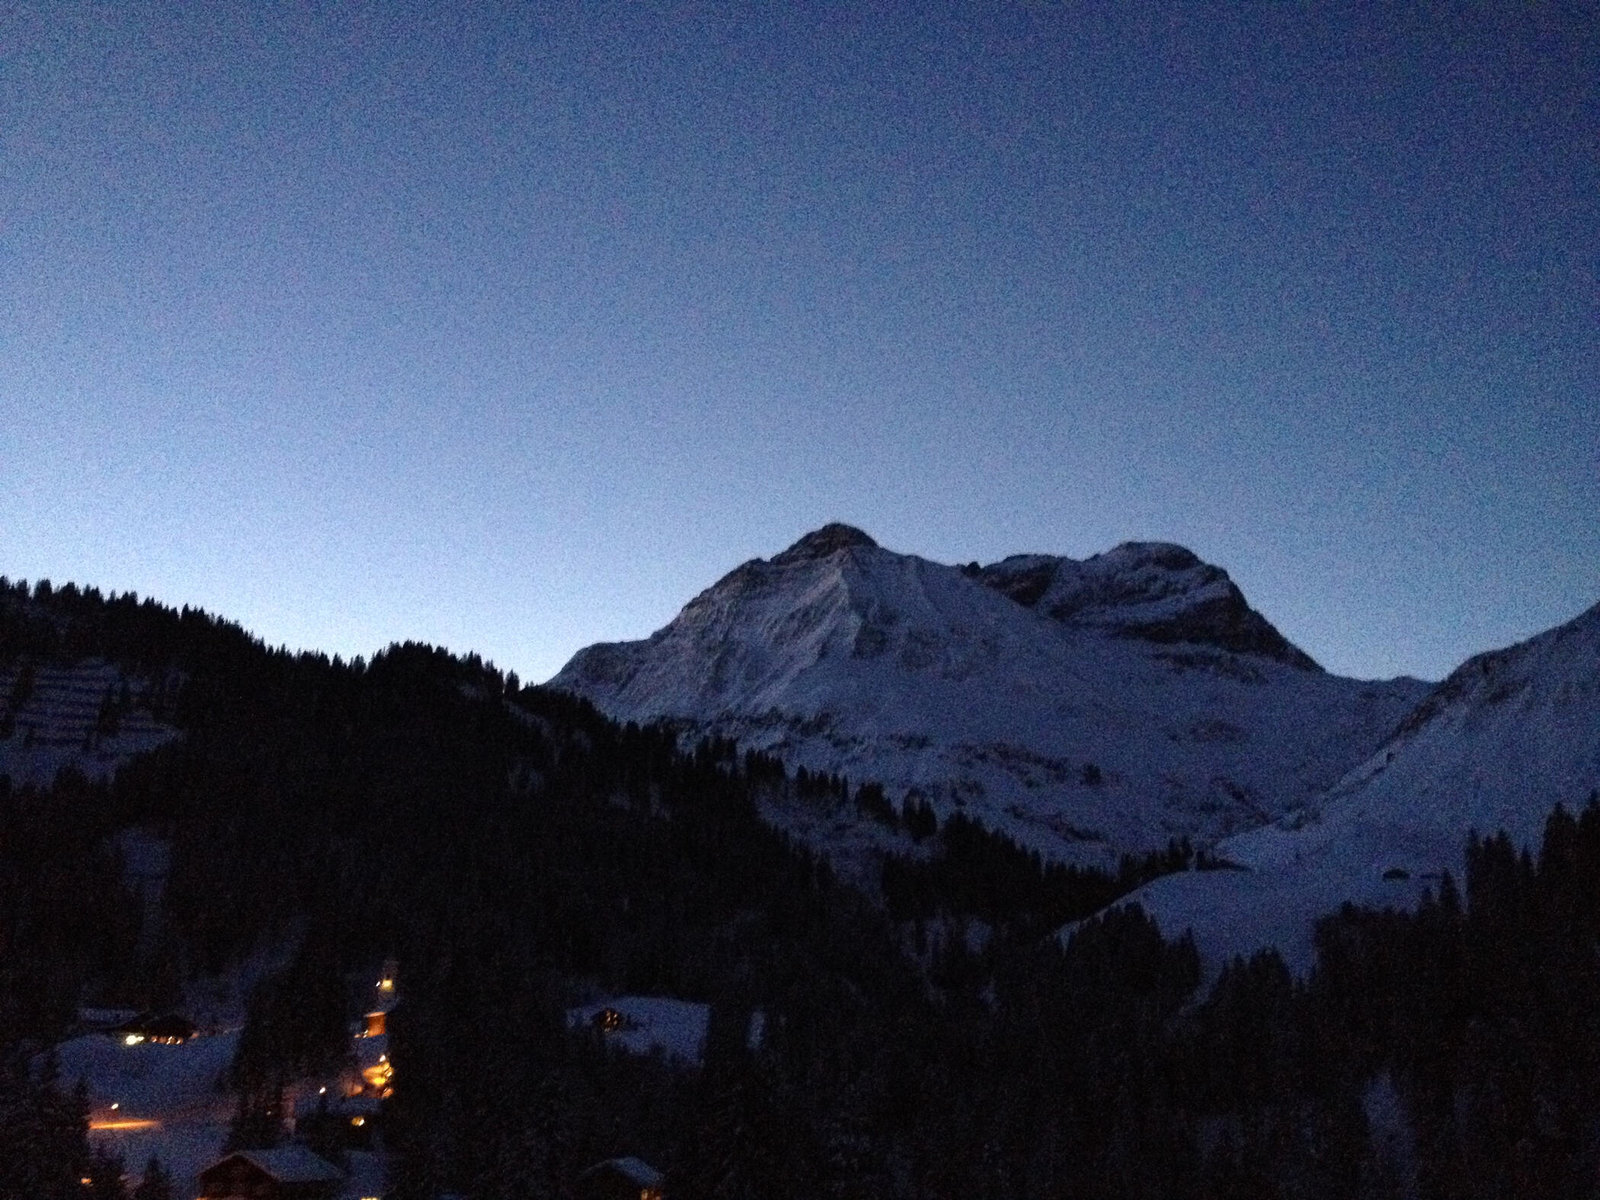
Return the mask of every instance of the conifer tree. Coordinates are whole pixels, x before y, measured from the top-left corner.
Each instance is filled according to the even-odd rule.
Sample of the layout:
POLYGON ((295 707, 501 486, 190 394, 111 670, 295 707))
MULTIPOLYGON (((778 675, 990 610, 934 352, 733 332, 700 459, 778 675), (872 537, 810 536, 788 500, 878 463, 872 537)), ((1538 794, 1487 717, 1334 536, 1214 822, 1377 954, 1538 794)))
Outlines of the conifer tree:
POLYGON ((171 1177, 162 1165, 158 1157, 152 1155, 147 1161, 141 1181, 132 1194, 132 1200, 173 1200, 171 1177))

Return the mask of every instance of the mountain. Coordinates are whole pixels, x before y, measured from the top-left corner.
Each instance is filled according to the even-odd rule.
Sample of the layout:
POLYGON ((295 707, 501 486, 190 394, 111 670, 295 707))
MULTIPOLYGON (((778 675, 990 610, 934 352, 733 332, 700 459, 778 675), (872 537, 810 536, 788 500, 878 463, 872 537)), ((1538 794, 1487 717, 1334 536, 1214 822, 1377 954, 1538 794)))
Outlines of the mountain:
POLYGON ((1600 789, 1600 609, 1599 604, 1569 622, 1509 648, 1472 657, 1440 684, 1375 752, 1311 804, 1266 827, 1223 841, 1217 852, 1246 869, 1158 879, 1134 896, 1171 935, 1193 927, 1200 947, 1214 960, 1276 944, 1297 966, 1309 966, 1311 921, 1348 900, 1377 906, 1410 903, 1449 870, 1460 880, 1464 845, 1472 830, 1486 836, 1504 830, 1520 845, 1536 848, 1547 817, 1558 802, 1575 813, 1600 789))
POLYGON ((1035 554, 957 568, 884 549, 858 529, 834 523, 808 534, 772 559, 745 562, 688 603, 673 621, 644 641, 596 645, 581 651, 550 681, 620 720, 677 722, 686 733, 725 736, 810 768, 883 783, 896 800, 916 789, 944 816, 957 808, 1053 857, 1091 862, 1187 836, 1208 840, 1262 824, 1309 801, 1369 754, 1428 691, 1418 680, 1362 682, 1325 673, 1250 607, 1225 572, 1178 546, 1133 542, 1084 561, 1035 554))
POLYGON ((1319 666, 1248 605, 1242 593, 1221 568, 1205 563, 1184 547, 1159 543, 1128 543, 1082 562, 1058 556, 1018 555, 981 569, 978 578, 1021 604, 1065 623, 1099 628, 1160 643, 1197 643, 1235 652, 1265 657, 1313 671, 1319 666))

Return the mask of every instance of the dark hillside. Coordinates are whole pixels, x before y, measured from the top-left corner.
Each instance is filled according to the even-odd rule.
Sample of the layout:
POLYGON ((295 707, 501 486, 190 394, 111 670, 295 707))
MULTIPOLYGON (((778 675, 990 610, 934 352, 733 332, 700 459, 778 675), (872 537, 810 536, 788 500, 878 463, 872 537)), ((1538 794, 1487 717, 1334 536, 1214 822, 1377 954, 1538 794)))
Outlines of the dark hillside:
POLYGON ((164 717, 183 734, 99 783, 66 772, 49 788, 0 785, 0 1198, 75 1195, 79 1177, 109 1178, 88 1156, 81 1114, 32 1052, 66 1032, 78 1003, 160 1006, 188 980, 234 967, 261 946, 294 947, 288 966, 257 989, 232 1077, 249 1137, 275 1137, 280 1084, 335 1053, 346 1032, 345 979, 393 956, 405 995, 390 1024, 395 1090, 382 1115, 400 1197, 568 1196, 581 1170, 604 1157, 637 1154, 667 1170, 669 1196, 1487 1197, 1592 1195, 1600 1164, 1599 809, 1556 814, 1537 858, 1496 837, 1474 843, 1463 891, 1450 882, 1416 914, 1345 911, 1323 924, 1315 974, 1297 982, 1272 954, 1231 965, 1205 998, 1193 945, 1165 942, 1137 909, 1086 922, 1065 946, 1044 931, 1152 873, 1198 863, 1187 845, 1103 879, 1053 871, 977 826, 938 827, 919 807, 896 813, 870 785, 853 799, 921 849, 886 863, 882 897, 861 896, 759 819, 757 801, 776 788, 796 803, 850 804, 845 780, 787 775, 779 763, 718 743, 681 751, 669 730, 616 725, 573 697, 523 687, 480 659, 408 643, 358 663, 271 650, 226 621, 84 590, 6 587, 0 594, 0 668, 102 659, 155 686, 164 717), (620 1054, 565 1029, 564 1011, 585 990, 705 1001, 712 1019, 701 1069, 620 1054), (172 858, 159 944, 142 946, 138 907, 122 883, 114 835, 135 824, 169 839, 172 858))

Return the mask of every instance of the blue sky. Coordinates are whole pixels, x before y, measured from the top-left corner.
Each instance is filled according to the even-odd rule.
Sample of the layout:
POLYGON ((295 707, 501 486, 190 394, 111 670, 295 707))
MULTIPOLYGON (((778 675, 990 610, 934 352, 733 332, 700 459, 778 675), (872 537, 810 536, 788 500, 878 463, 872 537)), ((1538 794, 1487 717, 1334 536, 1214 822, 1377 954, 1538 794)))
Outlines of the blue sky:
POLYGON ((835 518, 862 526, 888 547, 953 562, 1038 550, 1084 556, 1131 538, 1178 541, 1231 571, 1256 606, 1327 667, 1351 674, 1440 676, 1468 654, 1530 635, 1600 600, 1600 29, 1593 9, 1125 5, 41 5, 21 3, 0 27, 0 574, 93 584, 211 608, 276 642, 357 654, 409 636, 475 650, 538 680, 588 642, 644 636, 727 569, 835 518))

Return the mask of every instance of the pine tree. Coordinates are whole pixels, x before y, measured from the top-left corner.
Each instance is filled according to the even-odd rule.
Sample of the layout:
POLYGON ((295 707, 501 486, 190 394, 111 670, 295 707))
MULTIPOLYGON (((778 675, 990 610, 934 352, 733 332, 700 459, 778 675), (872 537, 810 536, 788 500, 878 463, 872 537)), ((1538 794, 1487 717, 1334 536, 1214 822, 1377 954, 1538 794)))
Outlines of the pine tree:
POLYGON ((140 1183, 132 1195, 132 1200, 173 1200, 171 1178, 157 1157, 153 1155, 148 1160, 140 1183))

